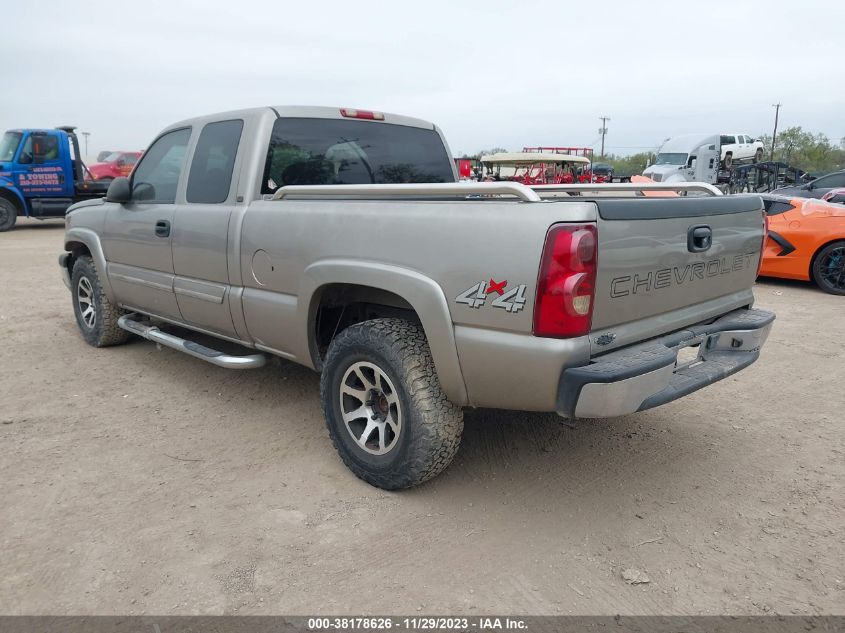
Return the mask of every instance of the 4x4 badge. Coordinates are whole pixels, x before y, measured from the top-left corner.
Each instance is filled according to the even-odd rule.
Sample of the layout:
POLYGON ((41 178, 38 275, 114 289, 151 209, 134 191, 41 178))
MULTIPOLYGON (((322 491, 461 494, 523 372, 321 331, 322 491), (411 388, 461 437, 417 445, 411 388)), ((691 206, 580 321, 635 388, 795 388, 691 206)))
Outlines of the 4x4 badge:
POLYGON ((497 282, 491 277, 489 281, 481 281, 463 292, 455 299, 456 303, 464 304, 477 309, 485 305, 488 296, 494 295, 491 306, 504 309, 508 312, 515 313, 523 309, 526 301, 525 294, 527 285, 523 284, 506 291, 508 280, 497 282))

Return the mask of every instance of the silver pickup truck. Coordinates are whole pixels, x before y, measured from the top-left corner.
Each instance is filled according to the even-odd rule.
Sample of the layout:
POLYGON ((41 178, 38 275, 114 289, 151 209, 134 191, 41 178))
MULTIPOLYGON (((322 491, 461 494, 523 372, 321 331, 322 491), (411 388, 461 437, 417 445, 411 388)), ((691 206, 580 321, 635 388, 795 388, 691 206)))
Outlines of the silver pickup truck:
POLYGON ((454 164, 440 129, 426 121, 369 111, 310 107, 266 107, 191 119, 168 127, 151 144, 129 179, 114 180, 105 199, 79 203, 69 213, 60 264, 82 337, 95 348, 122 343, 134 334, 223 367, 259 368, 271 354, 320 371, 322 408, 331 438, 342 459, 355 474, 375 486, 393 490, 418 484, 443 471, 459 448, 463 406, 558 412, 562 417, 618 417, 664 404, 723 378, 755 362, 775 315, 750 307, 765 229, 761 198, 713 195, 708 185, 567 185, 530 188, 514 182, 457 183, 454 164), (644 197, 642 189, 703 189, 707 196, 644 197))

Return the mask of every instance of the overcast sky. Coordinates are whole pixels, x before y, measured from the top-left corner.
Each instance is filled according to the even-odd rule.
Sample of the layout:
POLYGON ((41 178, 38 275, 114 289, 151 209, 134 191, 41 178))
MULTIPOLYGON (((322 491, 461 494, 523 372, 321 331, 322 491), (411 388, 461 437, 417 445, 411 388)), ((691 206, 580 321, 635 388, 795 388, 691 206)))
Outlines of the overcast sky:
POLYGON ((197 115, 257 105, 296 104, 348 106, 408 114, 439 123, 456 155, 496 146, 519 150, 525 145, 599 146, 599 115, 609 116, 607 143, 610 152, 625 154, 656 147, 665 137, 690 132, 772 133, 775 102, 782 102, 780 128, 799 125, 837 140, 845 136, 845 1, 692 1, 474 1, 248 0, 67 2, 63 0, 8 0, 3 3, 0 128, 74 125, 90 133, 89 151, 142 148, 168 123, 197 115))

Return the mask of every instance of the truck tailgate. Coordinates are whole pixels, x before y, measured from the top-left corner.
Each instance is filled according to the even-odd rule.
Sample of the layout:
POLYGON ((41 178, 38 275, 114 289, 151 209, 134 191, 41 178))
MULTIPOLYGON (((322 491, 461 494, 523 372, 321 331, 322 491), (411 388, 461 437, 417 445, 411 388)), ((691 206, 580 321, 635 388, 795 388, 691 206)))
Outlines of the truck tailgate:
MULTIPOLYGON (((731 297, 753 286, 761 252, 764 225, 762 200, 757 196, 596 199, 599 212, 598 227, 598 269, 592 327, 595 331, 649 318, 657 322, 665 315, 700 304, 707 304, 709 309, 722 297, 731 297)), ((690 323, 708 316, 696 317, 696 310, 687 310, 690 323)), ((725 311, 735 308, 726 301, 725 311)), ((661 328, 657 327, 652 333, 659 334, 661 328)))

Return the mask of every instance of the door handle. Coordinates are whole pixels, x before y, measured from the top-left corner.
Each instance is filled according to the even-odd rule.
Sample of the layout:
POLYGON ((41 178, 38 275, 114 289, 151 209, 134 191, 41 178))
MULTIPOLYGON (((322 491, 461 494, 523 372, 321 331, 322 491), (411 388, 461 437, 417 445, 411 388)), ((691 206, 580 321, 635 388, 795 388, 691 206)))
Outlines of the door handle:
POLYGON ((156 222, 155 228, 155 232, 156 236, 161 237, 169 237, 170 234, 171 224, 168 220, 160 220, 156 222))

